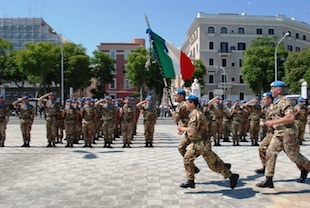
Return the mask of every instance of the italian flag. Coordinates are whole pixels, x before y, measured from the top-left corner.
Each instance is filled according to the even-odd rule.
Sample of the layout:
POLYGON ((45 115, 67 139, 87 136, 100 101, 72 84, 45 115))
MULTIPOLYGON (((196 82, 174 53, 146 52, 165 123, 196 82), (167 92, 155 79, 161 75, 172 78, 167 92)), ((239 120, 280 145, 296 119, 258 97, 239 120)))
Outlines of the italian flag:
POLYGON ((170 43, 155 33, 148 29, 148 32, 152 41, 153 41, 155 48, 155 52, 158 58, 160 63, 163 70, 164 76, 166 78, 170 78, 181 75, 182 79, 185 80, 191 80, 194 72, 194 65, 193 65, 191 60, 190 59, 185 53, 178 49, 170 43))

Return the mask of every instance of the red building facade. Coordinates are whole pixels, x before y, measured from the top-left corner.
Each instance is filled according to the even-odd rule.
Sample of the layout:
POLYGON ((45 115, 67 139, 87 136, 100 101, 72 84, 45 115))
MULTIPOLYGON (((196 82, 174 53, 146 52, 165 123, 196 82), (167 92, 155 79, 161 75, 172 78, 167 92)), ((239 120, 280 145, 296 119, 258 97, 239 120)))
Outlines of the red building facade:
POLYGON ((141 47, 145 47, 145 39, 134 39, 133 38, 132 43, 102 43, 101 42, 99 46, 97 46, 98 50, 107 54, 112 58, 115 59, 115 66, 116 70, 114 76, 114 82, 109 84, 105 86, 105 89, 107 93, 108 94, 114 98, 123 98, 127 96, 132 96, 140 89, 136 89, 131 86, 129 82, 126 78, 126 74, 124 73, 125 65, 127 62, 127 58, 128 54, 135 50, 136 48, 141 47))

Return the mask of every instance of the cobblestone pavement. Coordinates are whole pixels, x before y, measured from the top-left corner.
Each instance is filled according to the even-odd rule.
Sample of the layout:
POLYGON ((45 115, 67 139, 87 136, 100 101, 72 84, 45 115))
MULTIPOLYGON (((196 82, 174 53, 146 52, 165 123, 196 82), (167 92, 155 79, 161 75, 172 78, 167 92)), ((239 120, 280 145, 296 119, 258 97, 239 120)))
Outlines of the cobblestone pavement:
MULTIPOLYGON (((274 180, 275 189, 259 189, 254 185, 264 179, 264 175, 257 175, 254 170, 261 167, 258 155, 257 147, 253 147, 248 143, 242 142, 240 147, 234 147, 229 143, 222 143, 222 147, 213 147, 214 151, 227 163, 232 163, 232 172, 239 173, 240 177, 236 188, 232 191, 229 186, 229 180, 225 179, 219 174, 211 171, 200 156, 195 163, 201 170, 196 176, 196 189, 182 189, 178 185, 186 180, 182 159, 177 149, 179 137, 176 133, 176 127, 170 119, 159 119, 155 129, 154 148, 145 148, 143 140, 143 127, 140 120, 138 128, 138 134, 134 139, 132 148, 122 148, 121 139, 114 140, 113 149, 102 148, 103 144, 102 138, 91 148, 82 148, 82 141, 73 148, 64 148, 64 144, 58 144, 56 148, 46 148, 46 137, 44 121, 37 118, 33 127, 31 148, 22 148, 21 132, 16 118, 12 118, 7 127, 7 135, 6 146, 0 149, 0 208, 21 207, 41 208, 46 207, 64 208, 75 207, 159 207, 176 208, 180 207, 245 208, 273 208, 310 207, 310 178, 303 184, 297 183, 296 179, 301 174, 295 165, 282 151, 279 155, 274 180)), ((310 159, 310 139, 301 148, 301 153, 310 159)), ((308 131, 305 139, 309 139, 308 131)))

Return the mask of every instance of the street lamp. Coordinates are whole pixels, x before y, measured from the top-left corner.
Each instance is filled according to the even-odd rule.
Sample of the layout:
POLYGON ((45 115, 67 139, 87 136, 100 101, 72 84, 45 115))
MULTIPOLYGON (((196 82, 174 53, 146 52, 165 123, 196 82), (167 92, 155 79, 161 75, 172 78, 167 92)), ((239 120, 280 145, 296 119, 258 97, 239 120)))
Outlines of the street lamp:
POLYGON ((224 78, 224 82, 223 86, 224 90, 224 99, 226 99, 227 98, 226 93, 226 84, 228 77, 228 76, 226 72, 225 67, 224 69, 221 65, 220 68, 221 69, 222 69, 224 73, 225 77, 224 78))
POLYGON ((288 36, 291 34, 288 32, 286 33, 285 34, 280 40, 277 44, 275 50, 274 58, 275 60, 274 59, 275 63, 275 81, 277 81, 277 51, 280 43, 284 40, 286 36, 288 36))
POLYGON ((60 40, 59 35, 55 32, 57 31, 53 31, 56 35, 60 45, 61 51, 61 103, 64 104, 64 53, 62 41, 60 40))

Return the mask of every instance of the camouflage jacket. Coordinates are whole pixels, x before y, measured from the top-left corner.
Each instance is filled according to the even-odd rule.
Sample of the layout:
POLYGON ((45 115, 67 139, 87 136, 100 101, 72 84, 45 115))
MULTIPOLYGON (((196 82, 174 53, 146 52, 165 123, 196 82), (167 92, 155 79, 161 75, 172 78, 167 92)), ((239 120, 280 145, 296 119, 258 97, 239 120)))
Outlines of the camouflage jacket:
POLYGON ((176 112, 174 120, 177 124, 180 120, 181 121, 183 126, 187 126, 188 124, 189 117, 188 116, 190 112, 187 110, 186 109, 185 101, 183 101, 177 106, 176 111, 176 112))
POLYGON ((28 104, 21 104, 19 107, 20 117, 21 119, 26 120, 32 119, 32 117, 34 114, 34 107, 32 105, 28 104))

